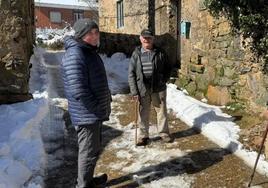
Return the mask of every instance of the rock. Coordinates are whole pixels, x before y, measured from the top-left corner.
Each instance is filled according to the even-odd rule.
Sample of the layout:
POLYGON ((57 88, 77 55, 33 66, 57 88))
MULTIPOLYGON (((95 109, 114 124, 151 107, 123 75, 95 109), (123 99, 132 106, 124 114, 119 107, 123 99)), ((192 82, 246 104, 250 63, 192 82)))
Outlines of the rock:
POLYGON ((219 29, 219 36, 226 35, 230 33, 231 29, 230 24, 226 21, 219 24, 219 26, 218 31, 219 29))
POLYGON ((229 47, 227 50, 227 57, 228 57, 235 60, 243 60, 245 55, 245 52, 242 50, 238 48, 233 47, 229 47))
POLYGON ((31 99, 34 97, 30 94, 13 94, 1 95, 0 93, 0 104, 8 104, 13 103, 26 101, 31 99))
POLYGON ((209 64, 209 59, 206 57, 201 57, 201 64, 205 66, 209 64))
POLYGON ((208 66, 214 67, 215 66, 218 64, 217 61, 217 59, 213 58, 209 57, 211 58, 208 58, 208 66))
MULTIPOLYGON (((201 57, 207 56, 207 51, 201 48, 202 46, 201 44, 201 47, 199 47, 196 45, 193 46, 193 50, 197 55, 198 56, 203 56, 201 57)), ((206 39, 201 38, 204 40, 206 39)), ((208 38, 207 40, 209 40, 208 38)))
POLYGON ((241 67, 240 72, 240 74, 245 74, 251 71, 251 67, 241 67))
POLYGON ((215 68, 211 66, 207 66, 204 72, 204 74, 206 78, 208 81, 208 83, 212 83, 216 76, 216 72, 215 68))
POLYGON ((231 96, 228 91, 227 87, 223 87, 215 86, 216 87, 209 85, 208 88, 207 94, 208 102, 215 105, 225 105, 231 102, 232 100, 231 96))
POLYGON ((232 86, 235 82, 235 80, 224 77, 223 77, 219 79, 218 82, 219 86, 232 86))
POLYGON ((190 58, 190 62, 194 64, 198 64, 198 54, 194 53, 195 54, 192 54, 190 58))
POLYGON ((230 41, 232 40, 230 36, 228 35, 224 35, 226 36, 219 36, 213 39, 213 41, 217 42, 230 41))
POLYGON ((184 88, 190 81, 188 77, 180 75, 178 79, 176 79, 175 84, 178 88, 184 88))
POLYGON ((220 65, 216 65, 216 77, 220 77, 224 76, 224 70, 223 66, 219 64, 220 65))
POLYGON ((247 76, 245 75, 239 75, 239 78, 238 85, 242 87, 246 85, 247 83, 247 76))
POLYGON ((235 77, 236 73, 235 69, 231 69, 230 67, 224 67, 224 76, 226 76, 228 78, 233 79, 235 77))
POLYGON ((200 73, 202 74, 203 73, 205 69, 204 65, 202 65, 190 64, 189 67, 190 71, 200 73))
POLYGON ((221 49, 219 48, 225 48, 229 47, 231 42, 229 41, 221 41, 223 42, 219 42, 215 43, 215 48, 221 49))
POLYGON ((195 95, 195 94, 197 87, 195 82, 190 82, 185 88, 190 95, 195 95))
MULTIPOLYGON (((260 147, 262 141, 262 137, 260 136, 256 136, 254 137, 252 142, 255 146, 260 147)), ((268 149, 268 148, 267 147, 267 149, 268 149)))
POLYGON ((212 49, 211 51, 210 49, 210 55, 211 57, 216 59, 222 57, 226 57, 226 53, 225 50, 216 49, 212 49))
POLYGON ((197 88, 198 90, 204 92, 202 93, 206 93, 206 92, 208 88, 209 82, 209 78, 207 76, 209 75, 203 75, 199 74, 201 75, 196 75, 195 81, 197 86, 197 88))

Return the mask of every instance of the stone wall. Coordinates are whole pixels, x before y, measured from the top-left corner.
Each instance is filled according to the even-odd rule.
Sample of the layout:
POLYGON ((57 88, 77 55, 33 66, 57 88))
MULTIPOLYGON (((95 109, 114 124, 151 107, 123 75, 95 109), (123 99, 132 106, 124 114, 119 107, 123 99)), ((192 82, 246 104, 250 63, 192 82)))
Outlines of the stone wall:
POLYGON ((265 105, 265 103, 268 98, 265 86, 265 79, 261 71, 261 63, 257 63, 253 61, 252 55, 248 49, 243 48, 243 39, 239 36, 235 36, 231 33, 231 29, 230 25, 226 19, 222 18, 217 19, 212 17, 202 4, 203 0, 182 0, 182 13, 181 17, 182 21, 187 21, 191 23, 190 34, 189 40, 182 36, 181 37, 181 69, 179 73, 180 79, 176 82, 179 87, 186 88, 189 93, 199 98, 207 97, 210 103, 220 105, 224 105, 236 102, 244 103, 253 110, 262 111, 260 107, 265 105))
POLYGON ((127 55, 127 57, 130 57, 136 46, 137 46, 140 44, 139 37, 138 35, 124 34, 117 34, 113 33, 101 32, 100 41, 100 53, 104 53, 109 57, 113 55, 113 54, 117 52, 121 52, 127 55))
POLYGON ((117 19, 116 6, 117 0, 112 0, 108 1, 104 0, 99 0, 99 21, 100 29, 103 34, 102 45, 102 50, 109 54, 113 53, 116 49, 122 52, 126 52, 128 56, 133 50, 136 45, 139 45, 139 35, 142 29, 150 27, 155 31, 156 37, 156 44, 162 48, 168 53, 170 60, 172 64, 176 64, 177 60, 177 15, 177 11, 176 6, 178 5, 176 0, 158 0, 154 1, 144 0, 124 0, 124 27, 117 28, 117 19))
POLYGON ((117 7, 117 1, 119 0, 99 0, 99 24, 102 31, 110 33, 136 34, 144 28, 148 26, 148 0, 124 0, 124 27, 118 28, 117 27, 117 11, 116 13, 117 7))
POLYGON ((34 38, 33 34, 34 16, 34 4, 33 0, 27 0, 23 1, 19 0, 0 0, 0 104, 16 102, 21 101, 25 101, 31 97, 28 91, 29 69, 29 60, 32 53, 33 44, 34 38))

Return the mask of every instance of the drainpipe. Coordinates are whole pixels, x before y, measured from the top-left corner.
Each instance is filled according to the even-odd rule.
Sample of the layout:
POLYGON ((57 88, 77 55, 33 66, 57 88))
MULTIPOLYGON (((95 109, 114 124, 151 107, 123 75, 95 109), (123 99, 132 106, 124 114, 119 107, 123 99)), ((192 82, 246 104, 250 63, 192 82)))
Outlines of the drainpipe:
POLYGON ((176 47, 177 45, 176 56, 176 68, 180 69, 181 67, 181 45, 180 34, 181 30, 180 32, 181 15, 181 0, 178 0, 177 3, 177 43, 176 47))

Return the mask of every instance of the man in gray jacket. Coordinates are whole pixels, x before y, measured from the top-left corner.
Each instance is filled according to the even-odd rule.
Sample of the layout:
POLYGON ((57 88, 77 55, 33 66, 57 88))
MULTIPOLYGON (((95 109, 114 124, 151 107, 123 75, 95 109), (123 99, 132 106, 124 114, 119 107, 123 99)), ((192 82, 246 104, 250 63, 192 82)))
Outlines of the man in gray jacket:
POLYGON ((131 94, 134 100, 138 100, 140 104, 138 121, 139 127, 139 136, 137 146, 143 146, 148 144, 149 138, 149 127, 150 107, 152 103, 157 113, 157 122, 159 129, 159 134, 164 142, 170 142, 173 140, 170 136, 168 125, 167 113, 166 100, 166 82, 169 80, 171 71, 171 66, 169 63, 166 53, 158 48, 154 44, 154 36, 152 32, 148 29, 143 29, 140 36, 141 46, 136 48, 133 53, 130 61, 129 68, 129 76, 128 78, 131 94))

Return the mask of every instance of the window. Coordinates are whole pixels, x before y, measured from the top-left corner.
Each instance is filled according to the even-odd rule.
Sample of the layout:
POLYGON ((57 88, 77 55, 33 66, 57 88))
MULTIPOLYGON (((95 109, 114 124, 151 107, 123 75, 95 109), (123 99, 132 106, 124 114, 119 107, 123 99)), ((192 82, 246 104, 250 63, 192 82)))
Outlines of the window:
POLYGON ((124 25, 124 17, 123 4, 123 0, 119 0, 118 2, 117 0, 117 28, 123 27, 124 25))
POLYGON ((76 21, 80 19, 83 19, 84 17, 84 16, 83 12, 74 12, 74 21, 76 21))
POLYGON ((61 21, 61 13, 59 12, 55 12, 51 11, 50 14, 50 21, 54 23, 61 23, 62 19, 61 21))

